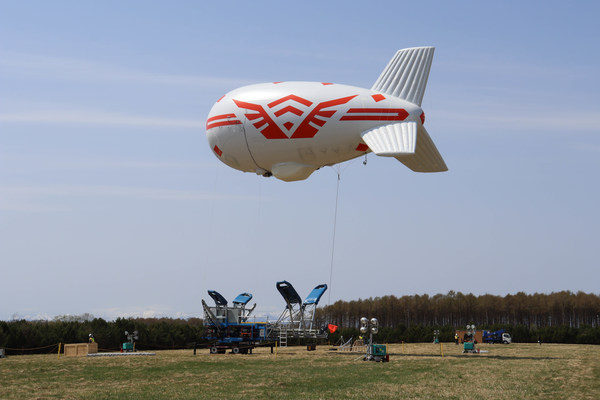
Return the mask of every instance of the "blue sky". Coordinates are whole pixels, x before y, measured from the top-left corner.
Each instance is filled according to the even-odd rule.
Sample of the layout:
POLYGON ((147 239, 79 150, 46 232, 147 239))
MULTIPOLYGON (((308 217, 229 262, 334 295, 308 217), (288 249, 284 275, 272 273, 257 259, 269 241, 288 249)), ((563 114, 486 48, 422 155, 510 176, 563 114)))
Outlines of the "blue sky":
POLYGON ((341 172, 331 292, 321 302, 390 295, 434 294, 455 291, 498 294, 568 290, 599 293, 598 253, 600 145, 600 55, 596 29, 600 7, 592 2, 493 2, 369 2, 234 2, 0 1, 0 266, 2 273, 0 319, 88 313, 110 319, 120 316, 201 316, 206 289, 215 289, 231 300, 240 292, 252 292, 260 313, 275 317, 285 304, 274 287, 277 280, 290 280, 303 298, 317 284, 330 282, 337 171, 341 172), (397 49, 426 45, 437 47, 423 104, 427 127, 450 169, 446 174, 415 174, 394 160, 370 155, 366 167, 360 159, 317 171, 307 181, 288 183, 234 171, 218 161, 207 146, 204 125, 212 104, 225 93, 245 84, 291 80, 328 81, 370 88, 397 49))

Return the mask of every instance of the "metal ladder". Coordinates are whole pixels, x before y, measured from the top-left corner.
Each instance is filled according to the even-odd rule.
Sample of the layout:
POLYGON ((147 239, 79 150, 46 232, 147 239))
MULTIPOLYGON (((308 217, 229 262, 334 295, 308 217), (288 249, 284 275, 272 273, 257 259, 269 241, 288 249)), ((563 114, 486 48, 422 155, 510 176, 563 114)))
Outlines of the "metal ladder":
POLYGON ((287 329, 280 329, 279 334, 279 346, 282 347, 287 347, 287 329))

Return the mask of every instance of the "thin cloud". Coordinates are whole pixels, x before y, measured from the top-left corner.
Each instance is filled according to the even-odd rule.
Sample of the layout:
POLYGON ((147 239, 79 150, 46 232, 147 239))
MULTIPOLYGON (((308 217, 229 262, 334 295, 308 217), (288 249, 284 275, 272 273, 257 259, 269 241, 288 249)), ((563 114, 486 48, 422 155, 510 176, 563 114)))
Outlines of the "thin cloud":
POLYGON ((579 79, 584 80, 589 76, 594 76, 596 72, 594 66, 590 65, 584 65, 579 63, 559 65, 540 62, 536 63, 523 60, 512 60, 493 58, 488 57, 484 59, 478 54, 473 53, 462 56, 461 61, 447 61, 446 57, 435 61, 437 68, 446 72, 476 75, 490 77, 514 77, 518 79, 530 79, 557 80, 562 81, 566 79, 579 79))
POLYGON ((600 153, 600 145, 598 144, 579 143, 572 146, 577 149, 588 152, 600 153))
POLYGON ((123 114, 100 111, 66 110, 46 110, 44 111, 18 112, 4 113, 0 115, 0 123, 18 123, 41 124, 64 124, 87 125, 116 125, 121 126, 170 128, 201 129, 205 129, 205 121, 192 119, 161 118, 145 116, 123 114))
POLYGON ((254 82, 246 79, 200 75, 168 74, 152 72, 91 61, 73 58, 65 58, 31 54, 7 53, 3 51, 0 55, 0 68, 6 74, 35 76, 41 79, 48 79, 98 81, 112 80, 117 81, 126 81, 134 83, 148 83, 172 85, 179 85, 209 87, 216 87, 239 86, 254 82))
POLYGON ((471 113, 468 115, 450 112, 438 112, 435 119, 446 121, 453 121, 468 124, 472 129, 476 124, 480 128, 486 125, 492 126, 496 132, 500 128, 508 129, 505 133, 515 132, 521 134, 525 131, 529 133, 534 131, 541 132, 546 132, 550 131, 571 133, 576 132, 590 132, 599 130, 600 122, 600 114, 588 114, 576 115, 570 114, 568 117, 558 116, 554 114, 533 114, 525 113, 521 114, 501 113, 496 114, 482 113, 471 113))
POLYGON ((118 168, 119 170, 126 169, 143 169, 158 170, 162 169, 166 170, 175 169, 198 170, 198 169, 211 170, 220 165, 216 163, 207 161, 203 162, 136 160, 86 157, 81 159, 71 155, 67 157, 62 156, 21 154, 7 153, 0 151, 0 158, 4 161, 5 165, 13 165, 17 168, 23 169, 27 168, 62 169, 75 169, 79 170, 86 169, 107 169, 118 168))
MULTIPOLYGON (((26 199, 12 198, 2 198, 0 201, 0 212, 6 212, 37 213, 53 213, 66 211, 65 207, 50 206, 45 204, 41 204, 37 202, 26 199)), ((2 190, 0 190, 0 195, 2 195, 2 190)))
POLYGON ((548 131, 575 132, 597 132, 600 128, 600 112, 562 107, 558 113, 554 108, 512 103, 508 105, 499 101, 484 99, 465 101, 458 99, 448 105, 444 105, 436 109, 429 108, 430 120, 435 119, 436 123, 454 123, 466 126, 471 130, 475 128, 479 130, 487 126, 492 127, 495 132, 499 129, 507 129, 506 133, 517 132, 521 134, 525 131, 530 132, 548 131))
POLYGON ((0 187, 0 197, 17 196, 91 196, 137 198, 163 200, 204 200, 219 199, 242 200, 253 198, 250 196, 240 196, 221 194, 215 194, 192 191, 168 189, 155 188, 108 186, 86 186, 64 185, 54 185, 50 186, 6 186, 0 187))
POLYGON ((106 186, 47 185, 49 186, 0 186, 0 211, 41 212, 59 212, 67 210, 64 205, 58 206, 51 200, 55 198, 67 197, 71 198, 78 197, 104 197, 128 199, 137 199, 167 201, 191 201, 224 200, 239 201, 254 200, 255 196, 239 195, 231 195, 220 193, 209 193, 194 191, 155 188, 106 186))

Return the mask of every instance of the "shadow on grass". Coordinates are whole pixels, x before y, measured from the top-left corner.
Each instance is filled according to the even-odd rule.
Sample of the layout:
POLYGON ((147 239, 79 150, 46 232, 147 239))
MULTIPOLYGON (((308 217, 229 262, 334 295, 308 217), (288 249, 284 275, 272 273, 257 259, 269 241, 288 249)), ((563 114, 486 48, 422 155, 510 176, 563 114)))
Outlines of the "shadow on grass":
MULTIPOLYGON (((568 359, 564 357, 556 357, 544 356, 540 357, 532 356, 516 356, 494 355, 489 355, 486 353, 481 354, 445 354, 443 358, 459 358, 457 359, 469 358, 482 359, 480 358, 502 360, 549 360, 568 359)), ((431 358, 442 358, 439 354, 427 354, 405 353, 387 353, 391 357, 408 357, 431 358)), ((362 357, 361 353, 344 352, 340 352, 336 354, 343 356, 353 356, 358 358, 362 357)))
MULTIPOLYGON (((484 358, 488 359, 511 360, 541 360, 564 359, 561 357, 551 357, 543 356, 545 357, 525 356, 527 357, 519 356, 488 355, 486 352, 482 354, 455 354, 449 355, 445 354, 443 358, 484 358)), ((415 357, 442 358, 440 357, 442 356, 433 354, 413 354, 405 353, 407 354, 397 353, 390 353, 390 357, 393 356, 408 357, 406 356, 415 357)))

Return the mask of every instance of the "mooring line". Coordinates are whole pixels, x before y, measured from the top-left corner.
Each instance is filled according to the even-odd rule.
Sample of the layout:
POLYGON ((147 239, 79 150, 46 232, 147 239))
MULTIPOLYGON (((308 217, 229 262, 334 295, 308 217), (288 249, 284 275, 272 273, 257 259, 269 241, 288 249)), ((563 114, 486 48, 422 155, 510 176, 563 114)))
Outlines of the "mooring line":
POLYGON ((337 217, 338 205, 339 194, 340 180, 340 168, 338 165, 337 176, 337 182, 336 195, 334 217, 333 228, 332 249, 331 253, 330 270, 330 275, 328 295, 328 306, 331 304, 332 281, 334 258, 335 245, 336 233, 337 217))

